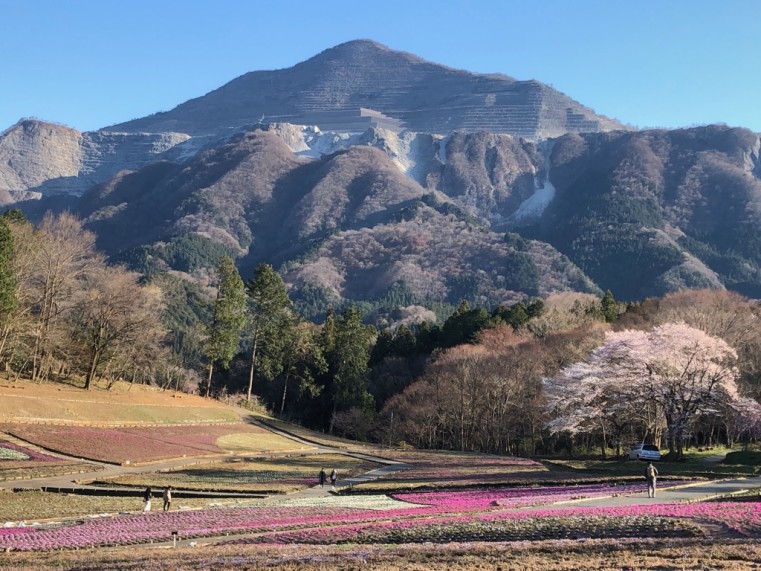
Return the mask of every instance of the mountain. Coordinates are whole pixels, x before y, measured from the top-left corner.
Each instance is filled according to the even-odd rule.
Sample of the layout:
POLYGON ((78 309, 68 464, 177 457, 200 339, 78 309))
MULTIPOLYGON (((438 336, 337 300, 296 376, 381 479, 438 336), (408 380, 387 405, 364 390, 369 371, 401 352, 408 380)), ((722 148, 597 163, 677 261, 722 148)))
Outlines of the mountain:
POLYGON ((245 276, 261 260, 281 266, 296 298, 316 295, 324 306, 346 300, 377 299, 400 287, 419 302, 445 300, 455 303, 466 297, 485 303, 514 302, 529 296, 576 290, 600 293, 596 285, 551 245, 515 237, 509 240, 468 215, 444 194, 427 190, 400 172, 386 152, 370 146, 355 146, 314 160, 295 156, 275 129, 240 134, 202 152, 182 166, 163 161, 130 174, 124 173, 82 196, 73 209, 98 236, 98 246, 114 258, 147 272, 171 268, 190 274, 213 266, 215 257, 224 252, 237 256, 245 276))
POLYGON ((147 273, 169 270, 204 284, 220 254, 234 255, 245 278, 259 262, 270 262, 282 271, 296 300, 315 315, 343 301, 405 300, 409 305, 466 299, 486 305, 572 290, 599 293, 610 288, 617 299, 634 300, 686 288, 730 288, 752 297, 761 297, 761 138, 749 130, 718 125, 674 130, 626 131, 588 112, 584 124, 559 120, 588 111, 539 83, 449 69, 365 40, 339 45, 287 70, 248 73, 206 96, 184 103, 174 110, 88 134, 38 121, 22 121, 0 134, 0 203, 19 206, 34 220, 46 210, 77 212, 110 258, 147 273), (541 94, 541 101, 524 95, 531 90, 541 94), (488 118, 479 130, 473 117, 488 118))
POLYGON ((482 130, 531 138, 555 137, 568 132, 596 132, 625 128, 620 123, 599 115, 563 94, 537 81, 520 81, 500 74, 478 74, 431 63, 411 54, 392 50, 373 41, 357 40, 338 45, 288 69, 248 73, 201 97, 186 102, 172 110, 112 126, 105 130, 120 132, 178 132, 196 136, 209 135, 224 136, 260 121, 319 126, 324 131, 364 131, 371 126, 395 126, 417 132, 443 134, 455 131, 470 132, 482 130))
POLYGON ((554 244, 599 284, 626 299, 636 299, 686 288, 728 287, 751 297, 761 297, 761 140, 757 134, 745 129, 716 125, 689 129, 566 135, 555 140, 549 158, 549 177, 556 194, 537 221, 516 225, 515 231, 554 244))

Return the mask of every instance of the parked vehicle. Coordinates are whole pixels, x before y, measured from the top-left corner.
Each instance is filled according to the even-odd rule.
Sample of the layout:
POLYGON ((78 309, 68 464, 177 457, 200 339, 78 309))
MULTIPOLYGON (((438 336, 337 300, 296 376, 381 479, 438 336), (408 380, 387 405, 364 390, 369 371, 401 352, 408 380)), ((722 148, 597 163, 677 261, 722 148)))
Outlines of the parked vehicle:
POLYGON ((635 460, 656 461, 661 460, 661 453, 657 446, 650 444, 639 443, 634 445, 629 449, 628 455, 628 459, 635 460))

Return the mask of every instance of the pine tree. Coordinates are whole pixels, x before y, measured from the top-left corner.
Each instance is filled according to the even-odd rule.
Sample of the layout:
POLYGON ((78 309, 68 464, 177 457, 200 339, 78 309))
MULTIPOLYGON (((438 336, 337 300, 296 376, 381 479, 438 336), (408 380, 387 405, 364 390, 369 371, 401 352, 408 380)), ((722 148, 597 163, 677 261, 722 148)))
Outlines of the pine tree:
POLYGON ((328 353, 328 360, 331 366, 332 380, 332 389, 331 393, 333 413, 331 417, 329 430, 332 434, 335 413, 339 410, 343 410, 356 406, 363 408, 371 408, 374 400, 368 391, 367 376, 369 365, 370 349, 375 336, 375 328, 364 324, 362 320, 363 316, 357 307, 351 306, 335 320, 335 342, 332 352, 328 353))
POLYGON ((209 368, 205 396, 209 397, 214 363, 218 362, 224 367, 228 367, 237 350, 240 338, 240 334, 245 323, 246 315, 246 298, 243 282, 232 259, 224 255, 220 260, 217 270, 218 280, 218 289, 212 312, 212 319, 207 329, 207 338, 205 348, 209 368))
POLYGON ((0 322, 4 322, 8 315, 14 311, 17 302, 16 295, 16 282, 13 270, 13 253, 14 247, 12 234, 7 222, 3 217, 0 221, 0 322))
POLYGON ((248 333, 252 342, 247 402, 251 400, 255 372, 258 365, 264 363, 266 368, 271 372, 270 377, 274 376, 274 371, 280 368, 272 360, 279 354, 282 360, 283 345, 288 333, 296 326, 297 320, 290 308, 292 304, 281 276, 268 264, 260 264, 256 269, 254 278, 245 286, 250 302, 250 309, 248 323, 248 333), (280 345, 280 351, 276 345, 280 345))
POLYGON ((615 300, 611 291, 607 289, 601 301, 601 310, 604 320, 609 323, 617 320, 618 316, 617 302, 615 300))

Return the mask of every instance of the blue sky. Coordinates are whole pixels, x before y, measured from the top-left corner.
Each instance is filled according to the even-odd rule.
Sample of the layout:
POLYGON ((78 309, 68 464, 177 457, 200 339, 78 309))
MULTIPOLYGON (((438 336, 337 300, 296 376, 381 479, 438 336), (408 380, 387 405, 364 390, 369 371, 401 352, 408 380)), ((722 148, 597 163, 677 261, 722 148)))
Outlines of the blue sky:
POLYGON ((0 131, 23 117, 37 117, 87 131, 167 109, 210 91, 248 71, 289 67, 341 42, 365 37, 438 63, 479 72, 501 72, 519 79, 538 79, 601 113, 638 127, 677 127, 720 122, 761 131, 761 71, 759 45, 761 34, 761 0, 523 0, 414 0, 354 1, 332 0, 213 0, 0 0, 0 131))

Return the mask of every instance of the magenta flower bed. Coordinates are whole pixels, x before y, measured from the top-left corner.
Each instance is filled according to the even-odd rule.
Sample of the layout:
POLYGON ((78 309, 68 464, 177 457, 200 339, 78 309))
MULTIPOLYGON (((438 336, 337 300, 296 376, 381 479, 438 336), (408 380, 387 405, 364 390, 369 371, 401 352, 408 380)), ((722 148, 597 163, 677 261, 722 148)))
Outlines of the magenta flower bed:
POLYGON ((37 531, 33 528, 27 527, 21 528, 0 528, 0 539, 4 536, 17 535, 37 531))
POLYGON ((688 504, 672 504, 625 506, 605 508, 597 507, 581 507, 569 509, 549 509, 526 512, 499 512, 482 514, 477 517, 483 521, 494 521, 502 519, 523 519, 553 517, 585 517, 604 516, 608 517, 653 516, 698 519, 725 524, 732 529, 744 535, 761 535, 761 502, 718 502, 706 503, 698 502, 688 504))
MULTIPOLYGON (((449 512, 470 511, 492 507, 514 508, 548 504, 575 499, 616 495, 625 495, 645 491, 644 483, 620 483, 618 484, 596 484, 572 486, 557 486, 530 488, 518 488, 475 490, 451 492, 405 493, 392 494, 392 497, 401 501, 437 507, 449 512)), ((685 482, 669 482, 668 486, 678 485, 685 482)))
MULTIPOLYGON (((227 508, 128 515, 95 519, 56 527, 7 529, 0 533, 0 550, 50 550, 171 541, 171 531, 177 531, 182 538, 248 533, 257 535, 242 541, 256 543, 300 543, 373 542, 375 538, 423 538, 431 536, 424 528, 436 527, 437 540, 446 541, 453 537, 484 537, 482 539, 511 537, 510 530, 519 524, 520 533, 532 537, 532 529, 537 529, 539 535, 551 533, 556 522, 559 530, 567 529, 569 520, 583 534, 586 521, 612 529, 625 525, 634 530, 639 524, 648 527, 647 518, 701 519, 725 524, 743 534, 756 536, 761 533, 761 503, 707 503, 639 506, 608 508, 574 507, 534 510, 515 510, 511 507, 551 501, 576 495, 602 494, 613 489, 621 493, 626 486, 590 486, 495 490, 417 494, 396 494, 397 498, 428 503, 388 510, 332 507, 296 506, 227 508)), ((639 491, 642 485, 627 485, 639 491)))
MULTIPOLYGON (((40 529, 20 528, 33 533, 11 533, 0 536, 0 550, 9 548, 23 551, 89 547, 167 541, 172 541, 171 531, 176 531, 184 538, 226 534, 238 532, 258 532, 273 531, 283 528, 314 525, 324 525, 351 517, 357 518, 361 510, 349 510, 338 508, 302 508, 295 509, 257 508, 237 508, 166 512, 127 515, 90 520, 70 525, 40 529)), ((378 515, 367 509, 365 517, 370 518, 378 515)))

